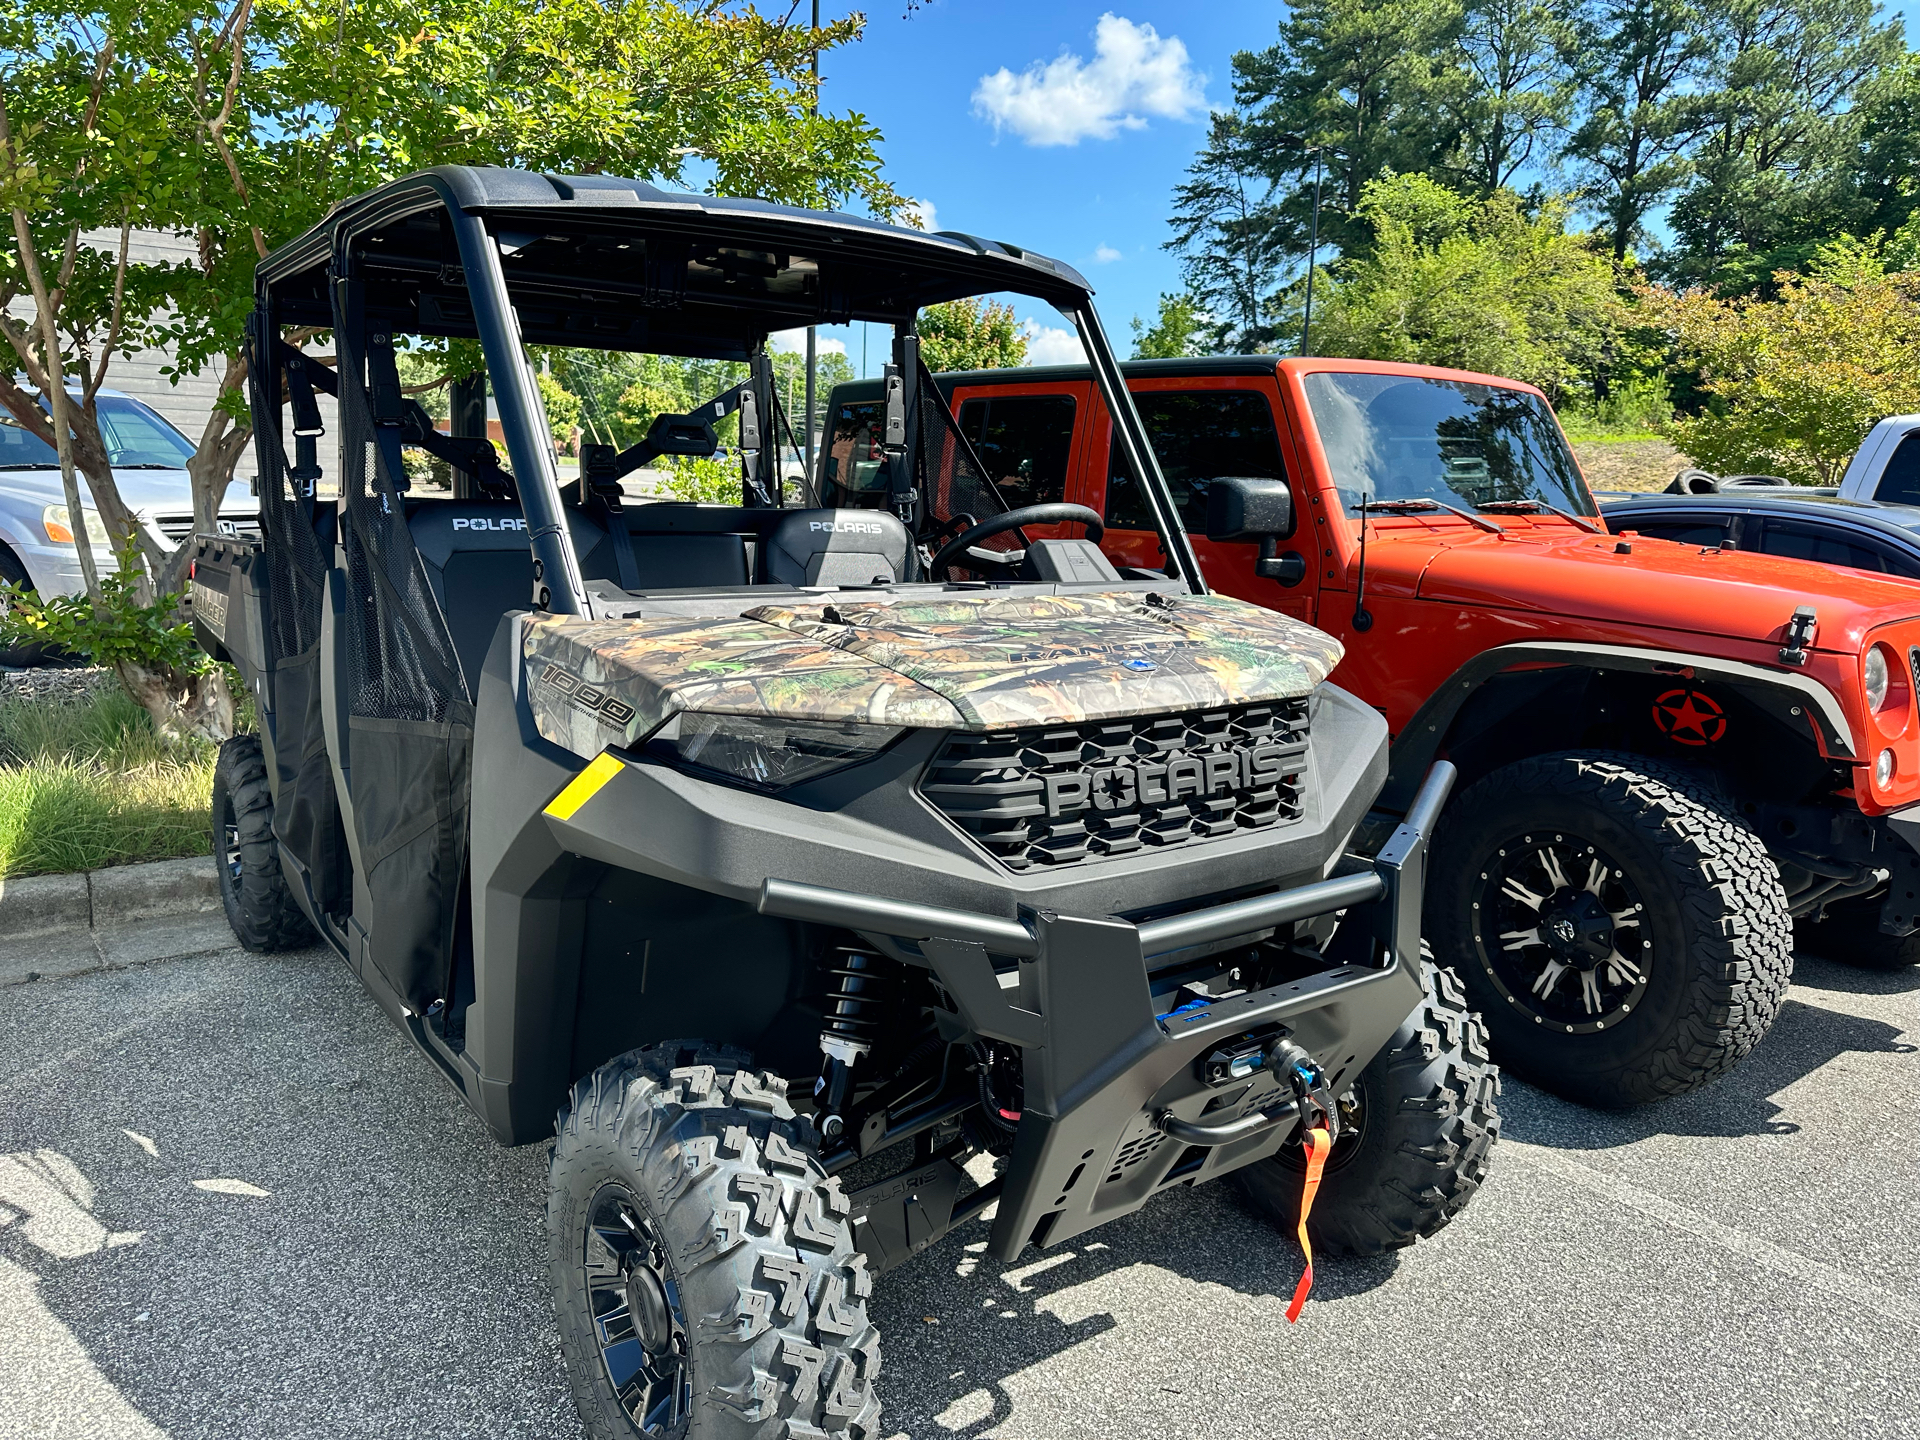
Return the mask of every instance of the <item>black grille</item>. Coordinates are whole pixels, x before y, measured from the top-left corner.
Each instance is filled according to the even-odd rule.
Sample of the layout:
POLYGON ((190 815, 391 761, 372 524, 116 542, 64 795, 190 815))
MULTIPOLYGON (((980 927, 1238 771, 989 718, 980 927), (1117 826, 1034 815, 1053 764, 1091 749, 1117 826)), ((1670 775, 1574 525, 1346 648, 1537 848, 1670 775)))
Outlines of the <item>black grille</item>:
POLYGON ((920 781, 924 797, 1010 869, 1074 864, 1156 848, 1189 844, 1294 821, 1301 817, 1309 706, 1304 699, 1230 709, 950 737, 920 781))
MULTIPOLYGON (((176 546, 192 538, 195 532, 194 519, 191 513, 183 514, 163 514, 155 517, 155 525, 167 540, 176 546)), ((216 524, 217 533, 227 536, 254 539, 261 538, 262 522, 256 517, 242 517, 224 516, 216 524)))

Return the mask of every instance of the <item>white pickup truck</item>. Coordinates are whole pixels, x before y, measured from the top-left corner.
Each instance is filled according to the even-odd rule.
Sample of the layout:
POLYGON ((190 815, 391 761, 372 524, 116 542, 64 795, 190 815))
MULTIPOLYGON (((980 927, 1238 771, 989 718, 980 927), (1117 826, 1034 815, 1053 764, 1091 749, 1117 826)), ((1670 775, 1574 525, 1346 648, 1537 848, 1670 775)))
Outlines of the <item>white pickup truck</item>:
POLYGON ((1889 417, 1877 423, 1853 456, 1838 488, 1839 498, 1850 500, 1875 500, 1887 503, 1920 505, 1920 413, 1889 417))

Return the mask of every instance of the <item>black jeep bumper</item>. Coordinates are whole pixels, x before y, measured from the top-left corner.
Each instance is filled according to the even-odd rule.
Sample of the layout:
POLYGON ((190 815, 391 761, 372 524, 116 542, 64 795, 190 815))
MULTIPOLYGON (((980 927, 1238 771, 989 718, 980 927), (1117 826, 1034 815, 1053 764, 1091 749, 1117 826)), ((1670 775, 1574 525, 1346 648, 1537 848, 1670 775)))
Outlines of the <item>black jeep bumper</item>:
MULTIPOLYGON (((969 1031, 1023 1048, 1027 1096, 1008 1171, 1000 1184, 990 1252, 1010 1261, 1029 1243, 1053 1245, 1138 1208, 1166 1185, 1202 1182, 1274 1154, 1295 1129, 1290 1097, 1270 1075, 1223 1087, 1201 1077, 1199 1063, 1210 1051, 1256 1028, 1281 1026, 1320 1063, 1335 1094, 1341 1093, 1391 1036, 1421 998, 1419 926, 1428 835, 1452 784, 1453 767, 1436 764, 1405 819, 1376 856, 1312 884, 1139 924, 1023 909, 1017 921, 769 879, 758 900, 761 913, 851 928, 909 962, 927 965, 951 995, 969 1031), (1254 941, 1278 926, 1338 911, 1372 943, 1342 950, 1354 960, 1294 981, 1183 1012, 1156 1014, 1149 972, 1195 947, 1237 938, 1254 941)), ((856 1217, 871 1222, 861 1242, 881 1267, 898 1262, 984 1207, 984 1194, 956 1201, 958 1170, 942 1162, 855 1195, 856 1217)))

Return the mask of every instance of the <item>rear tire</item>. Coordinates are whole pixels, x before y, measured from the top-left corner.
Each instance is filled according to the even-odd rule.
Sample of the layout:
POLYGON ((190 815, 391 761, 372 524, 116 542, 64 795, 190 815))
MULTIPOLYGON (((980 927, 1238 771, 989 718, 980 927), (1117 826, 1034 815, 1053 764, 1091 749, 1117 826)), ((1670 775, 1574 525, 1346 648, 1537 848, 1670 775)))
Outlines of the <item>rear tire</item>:
POLYGON ((1839 901, 1828 906, 1825 919, 1816 924, 1802 926, 1798 933, 1799 945, 1810 955, 1858 968, 1891 971, 1920 963, 1920 932, 1906 936, 1887 935, 1878 928, 1884 896, 1875 896, 1839 901))
POLYGON ((1626 754, 1554 754, 1518 761, 1478 781, 1447 809, 1436 837, 1425 919, 1439 959, 1455 969, 1486 1024, 1501 1065, 1579 1103, 1617 1108, 1683 1094, 1727 1072, 1750 1052, 1774 1022, 1792 974, 1792 929, 1784 890, 1760 839, 1705 780, 1684 769, 1626 754))
POLYGON ((852 1243, 848 1199, 814 1160, 815 1132, 786 1102, 784 1080, 752 1071, 744 1052, 687 1041, 650 1045, 612 1060, 575 1085, 552 1156, 548 1213, 551 1288, 576 1407, 592 1440, 660 1436, 680 1440, 802 1439, 880 1440, 879 1340, 865 1313, 872 1276, 852 1243))
POLYGON ((245 733, 223 742, 216 761, 211 806, 212 843, 224 912, 237 939, 249 952, 268 953, 301 948, 317 943, 314 929, 295 901, 279 861, 278 843, 272 831, 273 802, 259 736, 245 733))
MULTIPOLYGON (((1499 1073, 1488 1056, 1481 1018, 1469 1011, 1462 988, 1450 973, 1423 961, 1426 996, 1339 1102, 1345 1128, 1328 1158, 1307 1229, 1315 1248, 1332 1254, 1375 1255, 1436 1234, 1465 1207, 1485 1178, 1499 1129, 1499 1073)), ((1291 1236, 1297 1225, 1306 1164, 1301 1146, 1289 1143, 1278 1155, 1235 1172, 1233 1178, 1260 1212, 1291 1236)))

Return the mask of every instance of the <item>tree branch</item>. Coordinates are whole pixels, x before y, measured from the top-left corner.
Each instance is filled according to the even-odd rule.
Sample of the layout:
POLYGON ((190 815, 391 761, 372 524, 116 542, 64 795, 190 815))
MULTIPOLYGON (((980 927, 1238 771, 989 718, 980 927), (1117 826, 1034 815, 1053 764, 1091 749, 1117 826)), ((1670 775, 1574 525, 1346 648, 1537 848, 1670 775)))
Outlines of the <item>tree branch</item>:
POLYGON ((124 313, 124 292, 128 263, 131 229, 131 218, 123 217, 109 329, 100 354, 98 367, 84 389, 82 405, 92 405, 102 384, 123 327, 124 313))

